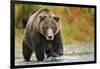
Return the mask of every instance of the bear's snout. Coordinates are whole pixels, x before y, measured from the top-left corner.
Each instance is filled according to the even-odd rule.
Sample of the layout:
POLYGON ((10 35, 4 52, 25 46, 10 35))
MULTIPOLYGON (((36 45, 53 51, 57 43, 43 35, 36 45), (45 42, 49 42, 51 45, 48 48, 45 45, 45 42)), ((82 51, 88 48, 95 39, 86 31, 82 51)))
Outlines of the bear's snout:
POLYGON ((54 36, 49 36, 48 35, 47 40, 53 40, 54 38, 54 36))
POLYGON ((47 38, 46 36, 47 40, 53 40, 54 38, 54 36, 52 28, 48 28, 47 31, 47 38))

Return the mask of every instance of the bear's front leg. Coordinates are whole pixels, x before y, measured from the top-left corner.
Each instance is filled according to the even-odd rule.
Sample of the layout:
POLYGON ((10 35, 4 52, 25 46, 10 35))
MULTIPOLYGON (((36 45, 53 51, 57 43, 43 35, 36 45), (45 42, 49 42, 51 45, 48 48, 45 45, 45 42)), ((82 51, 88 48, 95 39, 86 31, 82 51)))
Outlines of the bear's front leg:
MULTIPOLYGON (((40 46, 36 46, 35 49, 35 54, 38 61, 43 61, 44 59, 44 51, 42 47, 40 46)), ((40 45, 41 45, 41 44, 40 43, 40 45)))
POLYGON ((55 53, 59 56, 63 56, 63 45, 61 36, 60 31, 55 37, 54 44, 53 48, 55 53))
POLYGON ((24 39, 22 45, 23 43, 23 56, 25 60, 26 61, 30 61, 30 58, 33 52, 30 47, 30 44, 28 43, 29 42, 24 39))

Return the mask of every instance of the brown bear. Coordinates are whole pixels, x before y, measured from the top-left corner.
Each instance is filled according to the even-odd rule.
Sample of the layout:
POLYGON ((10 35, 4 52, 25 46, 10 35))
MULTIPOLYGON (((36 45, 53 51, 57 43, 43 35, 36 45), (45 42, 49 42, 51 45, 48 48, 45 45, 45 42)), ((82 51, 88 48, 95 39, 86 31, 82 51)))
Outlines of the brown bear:
POLYGON ((45 8, 42 8, 40 9, 35 13, 31 16, 30 17, 26 26, 25 33, 25 34, 22 45, 23 45, 23 54, 25 61, 30 61, 31 56, 33 52, 34 50, 35 52, 35 54, 38 61, 43 61, 45 57, 49 58, 50 57, 55 57, 62 56, 63 54, 63 46, 61 36, 60 30, 59 17, 55 16, 54 15, 49 9, 45 8))

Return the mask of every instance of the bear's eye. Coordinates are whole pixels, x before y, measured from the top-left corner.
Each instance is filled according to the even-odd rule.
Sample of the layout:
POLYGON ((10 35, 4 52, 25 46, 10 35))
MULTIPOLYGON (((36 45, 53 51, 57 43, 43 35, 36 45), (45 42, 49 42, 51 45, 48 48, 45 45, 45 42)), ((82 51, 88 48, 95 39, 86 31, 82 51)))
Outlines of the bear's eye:
POLYGON ((43 28, 46 29, 48 28, 48 25, 46 24, 44 24, 43 28))
POLYGON ((52 23, 51 28, 55 29, 56 27, 56 25, 52 23))
POLYGON ((52 26, 53 32, 55 33, 57 29, 56 26, 52 26))
POLYGON ((49 27, 45 26, 44 25, 43 29, 47 29, 49 27))

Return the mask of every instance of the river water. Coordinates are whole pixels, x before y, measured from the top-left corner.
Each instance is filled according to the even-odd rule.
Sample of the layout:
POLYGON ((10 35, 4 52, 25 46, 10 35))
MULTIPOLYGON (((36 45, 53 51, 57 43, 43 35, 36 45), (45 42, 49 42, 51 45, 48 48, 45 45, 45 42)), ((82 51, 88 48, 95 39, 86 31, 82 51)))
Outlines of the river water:
POLYGON ((16 67, 18 65, 28 65, 43 64, 58 63, 62 63, 77 62, 81 62, 90 61, 94 61, 94 57, 95 59, 94 54, 94 45, 92 44, 72 44, 68 45, 64 45, 64 56, 55 58, 47 58, 49 59, 45 58, 43 62, 39 62, 37 61, 34 53, 33 54, 31 58, 31 61, 29 62, 24 62, 24 60, 22 54, 22 48, 16 48, 15 51, 15 63, 16 67))

